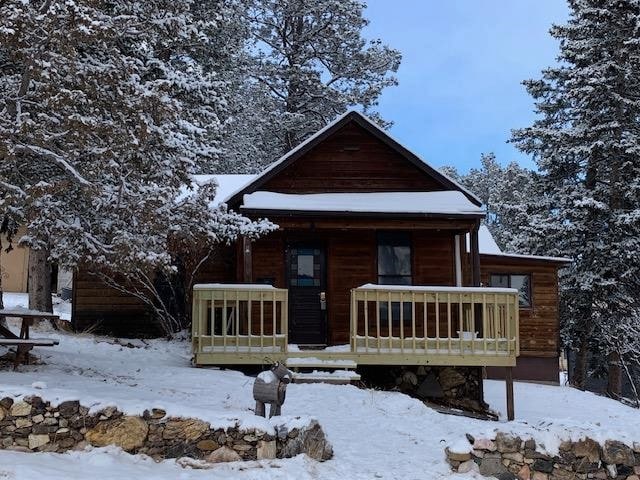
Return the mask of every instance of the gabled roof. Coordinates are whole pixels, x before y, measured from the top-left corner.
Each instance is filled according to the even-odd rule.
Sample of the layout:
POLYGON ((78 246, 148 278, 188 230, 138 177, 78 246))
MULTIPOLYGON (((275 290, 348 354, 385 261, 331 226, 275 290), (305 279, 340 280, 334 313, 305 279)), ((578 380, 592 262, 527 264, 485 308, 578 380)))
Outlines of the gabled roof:
POLYGON ((264 170, 252 181, 228 197, 225 202, 231 205, 240 204, 244 194, 258 189, 276 175, 330 136, 349 123, 353 122, 361 127, 405 158, 411 163, 442 185, 443 189, 460 191, 473 203, 478 206, 482 205, 481 200, 471 192, 455 181, 437 170, 398 142, 376 124, 364 115, 356 111, 348 111, 288 152, 264 170))

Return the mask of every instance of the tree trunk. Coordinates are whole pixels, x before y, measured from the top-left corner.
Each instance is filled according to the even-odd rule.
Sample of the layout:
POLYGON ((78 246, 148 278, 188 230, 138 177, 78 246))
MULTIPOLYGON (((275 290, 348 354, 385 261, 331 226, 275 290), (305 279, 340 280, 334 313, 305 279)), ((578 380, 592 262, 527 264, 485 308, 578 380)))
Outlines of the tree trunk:
POLYGON ((28 281, 29 309, 47 312, 53 312, 52 303, 51 280, 51 267, 48 261, 49 253, 47 249, 42 248, 37 250, 33 249, 29 249, 28 281))
POLYGON ((612 397, 617 398, 621 395, 622 385, 622 371, 621 371, 619 354, 613 351, 608 357, 608 378, 607 393, 612 397))
POLYGON ((588 359, 588 342, 585 333, 581 342, 575 358, 575 366, 573 370, 572 381, 573 386, 585 391, 586 386, 586 382, 588 359))

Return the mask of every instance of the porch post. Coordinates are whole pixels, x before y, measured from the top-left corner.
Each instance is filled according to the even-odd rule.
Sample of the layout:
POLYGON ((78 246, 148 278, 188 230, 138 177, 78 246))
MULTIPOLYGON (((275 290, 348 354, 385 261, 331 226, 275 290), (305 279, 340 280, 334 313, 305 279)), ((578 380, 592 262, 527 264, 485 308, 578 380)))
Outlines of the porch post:
POLYGON ((471 243, 470 247, 471 251, 472 275, 472 286, 479 287, 481 282, 480 269, 479 242, 478 236, 479 228, 479 223, 478 221, 471 231, 471 243))
POLYGON ((508 421, 512 421, 515 419, 514 406, 513 376, 512 375, 512 367, 506 367, 505 377, 506 387, 506 395, 507 415, 508 421))

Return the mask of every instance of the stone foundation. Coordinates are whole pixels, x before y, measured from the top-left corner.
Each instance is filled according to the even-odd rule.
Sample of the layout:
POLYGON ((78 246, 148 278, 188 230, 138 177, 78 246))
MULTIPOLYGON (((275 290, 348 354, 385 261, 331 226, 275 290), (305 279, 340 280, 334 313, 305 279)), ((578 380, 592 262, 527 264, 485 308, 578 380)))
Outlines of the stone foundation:
POLYGON ((359 369, 362 375, 362 380, 366 383, 388 389, 397 389, 404 393, 413 397, 452 407, 478 412, 484 412, 488 407, 483 400, 482 385, 482 367, 448 367, 426 366, 407 366, 394 368, 386 367, 363 367, 359 369))
POLYGON ((602 445, 589 438, 575 442, 569 441, 561 443, 558 455, 549 455, 538 450, 534 439, 525 440, 498 432, 495 438, 482 438, 474 439, 468 434, 470 452, 457 453, 446 449, 447 459, 453 471, 461 473, 476 471, 485 476, 497 478, 501 480, 558 480, 591 479, 640 480, 640 443, 630 447, 616 440, 608 440, 602 445))
POLYGON ((275 427, 275 434, 235 427, 225 429, 215 428, 200 419, 167 417, 164 411, 157 409, 147 411, 141 416, 128 416, 111 407, 90 415, 89 409, 75 401, 69 401, 53 406, 39 397, 33 396, 15 401, 7 396, 0 401, 0 448, 28 452, 56 452, 61 453, 74 449, 82 449, 90 445, 98 447, 115 445, 130 453, 145 454, 157 459, 189 457, 214 462, 282 458, 288 458, 304 453, 321 462, 332 457, 332 449, 319 424, 313 420, 301 428, 288 429, 285 425, 275 427))

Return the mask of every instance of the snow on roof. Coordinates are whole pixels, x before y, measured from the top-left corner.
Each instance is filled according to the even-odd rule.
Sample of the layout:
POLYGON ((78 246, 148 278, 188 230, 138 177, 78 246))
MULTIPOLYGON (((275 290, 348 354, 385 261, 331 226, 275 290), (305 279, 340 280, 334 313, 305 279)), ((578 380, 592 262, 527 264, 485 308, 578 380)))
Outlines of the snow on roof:
POLYGON ((484 215, 484 210, 474 204, 460 191, 404 192, 329 193, 313 194, 287 194, 263 191, 244 195, 242 208, 253 210, 276 210, 330 212, 390 213, 440 214, 463 215, 484 215))
POLYGON ((516 258, 535 260, 551 261, 555 262, 564 263, 570 263, 573 261, 571 258, 563 257, 543 256, 522 254, 508 253, 500 253, 496 254, 490 254, 495 255, 503 257, 516 258))
MULTIPOLYGON (((363 120, 379 131, 398 145, 403 145, 364 114, 355 110, 348 110, 321 129, 299 144, 290 150, 277 160, 264 169, 245 185, 226 198, 228 200, 243 189, 258 180, 272 170, 285 162, 292 156, 304 148, 326 132, 342 121, 349 115, 356 115, 363 120)), ((480 200, 475 194, 441 171, 434 169, 437 173, 441 175, 469 196, 475 198, 480 204, 480 200)), ((418 159, 427 166, 433 168, 429 163, 414 153, 410 152, 414 157, 418 159)), ((406 147, 402 147, 408 151, 406 147)))
POLYGON ((216 206, 221 203, 224 203, 234 192, 238 191, 255 179, 256 174, 201 174, 192 176, 192 182, 190 186, 181 188, 178 200, 182 200, 191 194, 196 192, 200 186, 207 184, 213 181, 217 184, 216 194, 212 206, 216 206))
MULTIPOLYGON (((504 253, 496 243, 488 227, 484 225, 481 225, 478 234, 479 254, 492 255, 513 258, 559 262, 564 263, 568 263, 572 261, 571 259, 562 257, 542 256, 531 255, 511 253, 504 253)), ((470 252, 470 237, 467 233, 466 238, 467 252, 470 252)))
POLYGON ((502 252, 500 248, 495 241, 489 229, 485 225, 481 225, 479 229, 478 235, 479 247, 480 253, 485 254, 501 254, 502 252))

